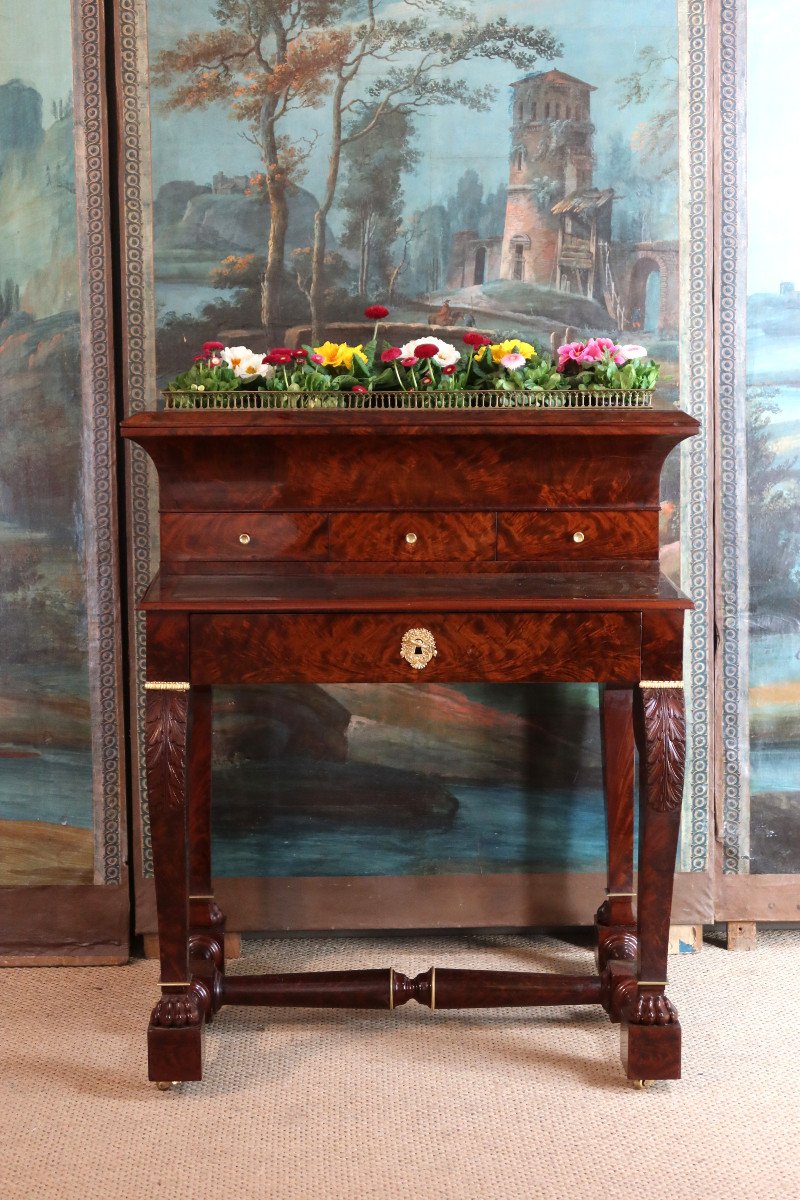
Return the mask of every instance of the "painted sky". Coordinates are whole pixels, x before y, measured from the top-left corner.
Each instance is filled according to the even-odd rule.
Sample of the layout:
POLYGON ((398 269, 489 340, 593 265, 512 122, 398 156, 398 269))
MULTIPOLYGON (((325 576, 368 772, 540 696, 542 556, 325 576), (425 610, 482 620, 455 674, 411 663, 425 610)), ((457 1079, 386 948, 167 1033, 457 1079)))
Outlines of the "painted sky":
MULTIPOLYGON (((526 22, 549 29, 564 43, 564 54, 552 64, 597 86, 592 99, 592 116, 603 140, 617 131, 628 140, 651 110, 648 104, 620 111, 616 78, 630 72, 636 52, 645 45, 677 46, 677 20, 675 0, 608 0, 601 6, 589 6, 581 0, 514 0, 510 3, 487 5, 471 0, 475 13, 505 15, 513 22, 526 22), (619 54, 618 30, 625 28, 625 54, 619 54)), ((415 117, 419 145, 425 149, 424 157, 416 171, 414 208, 441 200, 453 190, 453 171, 460 175, 471 163, 479 167, 487 192, 507 179, 509 144, 509 84, 522 73, 504 62, 486 62, 466 66, 467 77, 480 70, 482 80, 496 86, 498 96, 490 112, 469 113, 460 107, 441 108, 415 117)), ((202 112, 155 115, 153 143, 154 188, 173 178, 207 183, 218 168, 230 174, 249 172, 259 167, 256 149, 241 136, 241 129, 218 104, 202 112)), ((210 5, 189 0, 150 0, 148 37, 151 57, 190 31, 215 28, 210 5)), ((326 108, 295 114, 290 127, 294 136, 309 136, 316 127, 326 131, 326 108)), ((304 186, 319 195, 326 165, 323 152, 312 158, 304 186)), ((385 4, 386 15, 419 16, 425 5, 385 4)), ((533 70, 552 65, 541 61, 530 64, 533 70)))
POLYGON ((800 166, 797 159, 794 132, 800 113, 796 74, 797 40, 795 36, 798 19, 797 0, 750 0, 748 7, 747 159, 748 293, 777 292, 781 281, 793 281, 800 289, 800 246, 792 202, 800 185, 800 166))
POLYGON ((43 124, 47 127, 52 123, 51 102, 65 99, 72 89, 71 27, 70 0, 24 0, 24 17, 14 12, 15 4, 5 4, 0 19, 0 84, 17 77, 37 89, 43 98, 43 124), (46 31, 46 36, 32 35, 32 31, 46 31))

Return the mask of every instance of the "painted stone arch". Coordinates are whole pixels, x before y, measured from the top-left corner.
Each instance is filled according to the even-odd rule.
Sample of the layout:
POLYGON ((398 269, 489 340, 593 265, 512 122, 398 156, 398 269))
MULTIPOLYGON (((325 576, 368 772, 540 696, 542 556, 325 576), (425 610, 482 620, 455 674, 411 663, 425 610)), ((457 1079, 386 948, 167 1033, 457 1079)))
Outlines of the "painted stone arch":
POLYGON ((484 283, 486 279, 487 267, 487 247, 482 244, 477 244, 475 251, 473 277, 472 281, 474 285, 480 285, 484 283))
POLYGON ((662 333, 676 333, 678 326, 678 251, 676 243, 639 244, 631 270, 626 307, 626 316, 632 328, 643 328, 648 324, 652 330, 662 333), (658 281, 658 304, 652 320, 647 321, 648 295, 648 286, 654 274, 658 281))

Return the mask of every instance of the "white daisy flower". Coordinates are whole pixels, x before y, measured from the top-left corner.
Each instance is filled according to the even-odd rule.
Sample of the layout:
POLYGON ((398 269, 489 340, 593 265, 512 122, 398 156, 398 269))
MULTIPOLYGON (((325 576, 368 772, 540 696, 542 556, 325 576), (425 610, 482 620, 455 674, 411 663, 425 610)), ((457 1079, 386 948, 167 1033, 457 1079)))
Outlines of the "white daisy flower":
POLYGON ((403 358, 416 357, 416 347, 420 345, 436 345, 438 349, 432 360, 442 367, 452 366, 460 359, 461 353, 451 344, 432 336, 424 336, 408 342, 401 348, 403 358))

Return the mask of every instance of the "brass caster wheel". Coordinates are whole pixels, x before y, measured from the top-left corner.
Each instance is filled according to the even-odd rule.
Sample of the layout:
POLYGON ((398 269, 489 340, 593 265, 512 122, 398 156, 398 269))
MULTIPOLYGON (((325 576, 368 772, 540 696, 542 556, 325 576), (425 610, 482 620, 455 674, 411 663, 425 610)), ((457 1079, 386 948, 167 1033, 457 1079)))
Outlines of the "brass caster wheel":
POLYGON ((157 1089, 161 1091, 167 1091, 174 1087, 177 1087, 179 1081, 157 1081, 156 1084, 157 1089))
POLYGON ((634 1087, 641 1090, 648 1089, 652 1087, 655 1081, 650 1079, 636 1079, 632 1081, 634 1087))

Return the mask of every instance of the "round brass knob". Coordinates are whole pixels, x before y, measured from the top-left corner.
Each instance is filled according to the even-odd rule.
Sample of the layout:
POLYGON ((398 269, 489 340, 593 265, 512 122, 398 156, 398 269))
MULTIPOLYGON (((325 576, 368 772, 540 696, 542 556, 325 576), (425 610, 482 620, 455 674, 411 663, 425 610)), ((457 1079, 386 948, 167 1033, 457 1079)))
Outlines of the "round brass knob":
POLYGON ((417 534, 413 532, 408 532, 405 536, 405 540, 407 544, 412 545, 416 543, 418 539, 417 534))
POLYGON ((576 531, 573 535, 573 541, 578 544, 582 543, 585 539, 585 534, 581 531, 576 531))
POLYGON ((246 532, 242 532, 239 536, 239 542, 243 545, 247 545, 250 543, 251 539, 250 535, 246 532))

